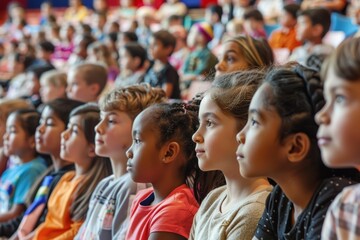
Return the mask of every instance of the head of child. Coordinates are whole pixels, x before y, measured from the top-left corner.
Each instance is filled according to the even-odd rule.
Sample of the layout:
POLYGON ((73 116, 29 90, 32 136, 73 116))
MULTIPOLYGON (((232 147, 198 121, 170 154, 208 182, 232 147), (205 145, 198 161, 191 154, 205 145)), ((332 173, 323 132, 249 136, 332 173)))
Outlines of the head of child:
POLYGON ((119 39, 118 43, 118 47, 119 49, 125 45, 126 44, 132 42, 136 42, 138 41, 138 37, 137 36, 134 32, 126 31, 124 32, 120 32, 118 38, 119 39))
POLYGON ((131 132, 133 121, 138 114, 147 107, 156 103, 161 103, 166 101, 165 92, 159 88, 153 88, 148 85, 136 85, 127 87, 114 89, 103 97, 100 101, 101 116, 101 120, 95 128, 96 134, 96 153, 99 155, 108 157, 114 161, 123 160, 123 163, 126 164, 127 158, 125 153, 132 143, 132 136, 131 132))
POLYGON ((162 62, 166 62, 168 61, 168 57, 172 54, 175 48, 176 43, 176 39, 175 38, 169 31, 165 30, 161 30, 159 31, 154 33, 150 39, 150 44, 149 48, 151 56, 154 60, 158 60, 162 62))
POLYGON ((15 75, 17 75, 24 72, 32 63, 34 60, 34 58, 20 53, 16 53, 10 57, 9 62, 9 71, 13 73, 15 75))
POLYGON ((68 85, 66 90, 68 98, 84 102, 92 102, 97 101, 99 96, 105 87, 107 80, 107 70, 101 65, 90 63, 86 63, 75 66, 71 69, 68 74, 67 83, 68 85))
POLYGON ((236 36, 245 34, 245 28, 244 30, 243 20, 241 19, 231 19, 226 25, 226 29, 225 36, 234 37, 236 36))
POLYGON ((97 42, 92 43, 87 49, 88 55, 87 61, 88 60, 92 62, 102 63, 108 66, 109 62, 111 62, 111 53, 107 46, 103 43, 97 41, 97 42))
POLYGON ((107 17, 106 13, 101 12, 97 12, 95 15, 94 24, 95 28, 102 31, 104 30, 105 25, 107 21, 107 17))
POLYGON ((206 92, 204 97, 201 102, 199 110, 199 117, 200 125, 196 132, 192 138, 196 145, 196 150, 200 168, 204 171, 219 170, 223 172, 225 176, 228 174, 233 176, 235 170, 238 174, 238 164, 236 160, 236 150, 238 145, 236 139, 236 135, 246 124, 248 116, 248 109, 252 97, 257 89, 260 82, 264 77, 264 72, 257 70, 242 71, 222 76, 215 79, 211 88, 206 92))
POLYGON ((144 64, 147 59, 147 51, 140 44, 136 43, 129 43, 120 49, 120 66, 121 70, 129 71, 134 72, 138 71, 138 70, 143 68, 144 64))
POLYGON ((220 52, 219 61, 215 67, 216 71, 215 75, 218 76, 228 73, 235 72, 241 70, 264 68, 270 67, 274 63, 274 59, 272 50, 267 41, 263 39, 255 39, 247 35, 242 35, 237 37, 231 38, 226 41, 222 44, 222 48, 220 52))
POLYGON ((62 72, 58 70, 51 70, 49 71, 44 73, 40 78, 40 95, 43 103, 46 103, 55 99, 60 98, 65 98, 66 96, 67 80, 67 76, 65 72, 62 72))
POLYGON ((87 103, 76 108, 71 111, 67 128, 61 135, 61 146, 60 157, 63 159, 74 163, 77 176, 83 176, 84 178, 76 191, 76 195, 70 209, 72 221, 85 220, 86 214, 90 198, 92 193, 99 181, 108 176, 112 173, 111 166, 109 159, 97 156, 95 152, 95 126, 99 123, 100 115, 100 111, 98 107, 95 103, 87 103))
POLYGON ((77 107, 84 103, 73 100, 64 98, 58 98, 51 101, 47 102, 42 112, 39 124, 37 128, 35 136, 36 144, 36 150, 41 153, 45 154, 49 154, 53 158, 60 158, 60 148, 61 134, 66 128, 68 124, 70 112, 76 107, 77 107))
MULTIPOLYGON (((32 107, 28 101, 21 99, 1 99, 0 102, 0 136, 4 136, 6 129, 6 122, 9 115, 13 112, 20 109, 32 109, 32 107)), ((0 147, 3 147, 3 138, 0 138, 0 147)))
POLYGON ((53 66, 49 65, 40 66, 42 65, 38 66, 36 66, 27 71, 26 76, 26 81, 24 85, 24 88, 28 94, 28 96, 38 95, 39 97, 40 93, 40 87, 41 89, 40 80, 41 76, 48 71, 54 69, 53 66))
POLYGON ((51 2, 47 1, 44 1, 41 5, 41 15, 44 17, 49 17, 51 15, 52 11, 52 6, 51 2))
POLYGON ((177 25, 175 26, 174 26, 169 29, 170 33, 174 36, 176 40, 176 44, 175 47, 174 52, 176 52, 184 48, 185 47, 187 47, 186 42, 187 37, 187 33, 186 29, 182 26, 181 25, 177 25))
POLYGON ((309 9, 302 11, 298 13, 296 29, 296 37, 298 41, 314 43, 316 44, 321 43, 323 38, 329 30, 331 22, 331 14, 327 9, 323 8, 312 8, 314 9, 309 9))
POLYGON ((249 8, 251 9, 246 10, 243 17, 244 19, 244 28, 246 33, 252 36, 252 35, 256 35, 256 32, 260 30, 264 29, 264 19, 262 14, 258 9, 254 8, 249 8))
POLYGON ((69 24, 63 24, 60 30, 60 36, 63 41, 71 43, 73 41, 75 34, 75 27, 73 25, 69 24))
POLYGON ((213 38, 214 37, 213 32, 212 26, 208 23, 206 22, 201 22, 203 23, 198 23, 193 25, 190 29, 187 40, 187 43, 190 48, 205 48, 207 45, 213 38))
POLYGON ((40 114, 36 110, 30 109, 20 109, 10 114, 7 119, 6 124, 6 130, 3 136, 3 140, 4 154, 7 156, 13 155, 18 157, 23 163, 30 161, 36 156, 35 141, 35 134, 36 128, 39 122, 40 114))
POLYGON ((282 12, 280 16, 280 23, 282 27, 286 28, 291 29, 295 27, 297 23, 297 14, 300 9, 300 5, 294 3, 292 4, 288 4, 284 6, 282 12))
POLYGON ((192 134, 196 131, 198 123, 197 110, 197 106, 174 103, 175 104, 159 104, 148 107, 135 118, 132 129, 132 133, 133 143, 126 153, 128 158, 127 168, 131 175, 132 179, 136 182, 152 183, 154 189, 158 188, 166 182, 170 186, 175 187, 187 182, 188 186, 198 186, 194 188, 196 199, 202 199, 198 192, 201 188, 198 179, 200 172, 195 151, 195 143, 191 141, 192 134), (190 185, 189 180, 194 184, 190 185))
POLYGON ((170 15, 167 20, 166 26, 169 30, 170 31, 171 31, 171 27, 178 26, 182 26, 183 24, 183 17, 179 15, 170 15))
POLYGON ((357 122, 360 117, 360 113, 357 104, 359 100, 360 86, 360 68, 359 70, 360 56, 357 54, 360 50, 360 43, 357 38, 345 41, 341 44, 324 64, 322 71, 322 76, 324 80, 324 92, 326 104, 323 108, 316 116, 316 122, 320 125, 318 133, 318 142, 320 147, 323 160, 325 164, 330 167, 355 167, 360 170, 360 153, 358 147, 360 133, 357 127, 357 122))
POLYGON ((155 12, 154 8, 145 6, 138 8, 138 10, 136 12, 136 18, 139 25, 139 27, 149 29, 152 23, 153 23, 154 17, 156 12, 155 12))
POLYGON ((108 9, 108 5, 106 0, 94 0, 93 3, 93 7, 96 12, 101 13, 107 13, 108 9))
POLYGON ((209 24, 214 25, 216 23, 217 23, 221 22, 221 18, 223 13, 222 7, 219 5, 210 5, 206 8, 205 15, 206 22, 211 23, 209 24))
POLYGON ((324 99, 322 93, 322 84, 318 72, 304 67, 298 64, 288 66, 276 67, 268 72, 262 84, 255 94, 250 104, 248 121, 245 127, 241 130, 237 136, 239 144, 237 152, 237 158, 239 162, 241 175, 247 177, 265 176, 273 179, 278 183, 284 182, 284 178, 288 174, 300 173, 314 181, 329 175, 330 171, 322 163, 319 148, 317 144, 316 134, 318 127, 314 119, 315 113, 319 111, 324 104, 324 99))
POLYGON ((43 41, 39 43, 37 49, 37 54, 39 58, 45 61, 50 62, 50 61, 55 50, 55 46, 49 41, 43 41))
POLYGON ((84 35, 79 35, 76 37, 74 53, 79 57, 84 60, 88 57, 88 48, 95 40, 92 36, 87 34, 82 34, 84 35))

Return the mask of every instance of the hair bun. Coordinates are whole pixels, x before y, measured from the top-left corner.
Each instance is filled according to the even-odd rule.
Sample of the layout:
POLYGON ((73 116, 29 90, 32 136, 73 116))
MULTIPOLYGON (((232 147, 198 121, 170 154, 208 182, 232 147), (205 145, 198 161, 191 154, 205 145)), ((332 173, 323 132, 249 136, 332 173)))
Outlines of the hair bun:
POLYGON ((305 92, 307 96, 308 100, 311 105, 312 110, 312 114, 315 116, 316 113, 324 106, 325 102, 325 100, 323 94, 323 84, 321 80, 319 72, 313 69, 300 65, 296 65, 294 69, 295 73, 303 80, 304 86, 306 91, 305 92))

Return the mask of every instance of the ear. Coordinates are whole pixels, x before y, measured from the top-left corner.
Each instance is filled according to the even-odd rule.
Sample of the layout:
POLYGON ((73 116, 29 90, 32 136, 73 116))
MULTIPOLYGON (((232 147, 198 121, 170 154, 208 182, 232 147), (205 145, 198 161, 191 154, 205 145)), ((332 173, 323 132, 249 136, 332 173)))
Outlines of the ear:
POLYGON ((166 48, 167 56, 171 56, 172 52, 173 54, 174 48, 171 46, 169 46, 166 48))
POLYGON ((35 137, 33 136, 28 138, 30 139, 27 141, 29 141, 29 145, 31 149, 35 149, 36 147, 35 137))
POLYGON ((141 60, 140 57, 134 57, 134 65, 137 66, 136 69, 139 69, 140 67, 141 60))
POLYGON ((321 36, 323 32, 324 29, 322 25, 321 24, 317 24, 313 26, 313 32, 315 36, 321 36))
POLYGON ((288 146, 287 151, 287 156, 289 161, 293 163, 296 163, 302 161, 307 155, 310 149, 311 143, 309 137, 304 133, 297 133, 290 136, 289 137, 286 141, 288 146))
POLYGON ((164 149, 164 153, 162 161, 166 164, 169 163, 173 162, 176 159, 180 152, 180 145, 176 142, 169 142, 164 149))
POLYGON ((95 149, 95 144, 89 144, 88 149, 88 157, 93 158, 96 156, 95 149))
POLYGON ((92 95, 96 96, 100 94, 100 85, 96 83, 92 83, 94 84, 90 84, 90 90, 92 94, 92 95))

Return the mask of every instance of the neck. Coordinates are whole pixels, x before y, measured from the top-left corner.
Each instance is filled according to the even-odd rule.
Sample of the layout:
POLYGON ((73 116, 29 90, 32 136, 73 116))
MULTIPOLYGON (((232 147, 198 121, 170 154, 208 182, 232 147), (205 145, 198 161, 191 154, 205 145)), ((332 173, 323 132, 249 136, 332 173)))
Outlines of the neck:
POLYGON ((168 58, 166 57, 162 58, 160 58, 155 60, 155 64, 160 64, 164 65, 167 64, 168 60, 168 58))
POLYGON ((22 163, 26 163, 32 161, 36 156, 35 152, 32 150, 28 150, 30 151, 26 151, 22 153, 22 154, 18 156, 22 163))
POLYGON ((53 164, 55 172, 59 171, 60 169, 64 167, 73 164, 70 162, 66 161, 62 159, 61 158, 59 154, 55 155, 51 155, 51 157, 53 164))
POLYGON ((309 41, 310 44, 315 45, 322 44, 322 39, 320 38, 314 38, 316 39, 311 39, 313 40, 309 41))
POLYGON ((127 160, 126 156, 122 156, 124 157, 112 157, 110 158, 113 172, 115 179, 117 179, 122 176, 126 174, 127 172, 127 160))
POLYGON ((76 171, 75 178, 76 178, 81 176, 87 174, 91 167, 91 164, 92 166, 94 160, 92 159, 87 159, 86 161, 82 161, 82 163, 81 164, 75 163, 75 173, 76 171))

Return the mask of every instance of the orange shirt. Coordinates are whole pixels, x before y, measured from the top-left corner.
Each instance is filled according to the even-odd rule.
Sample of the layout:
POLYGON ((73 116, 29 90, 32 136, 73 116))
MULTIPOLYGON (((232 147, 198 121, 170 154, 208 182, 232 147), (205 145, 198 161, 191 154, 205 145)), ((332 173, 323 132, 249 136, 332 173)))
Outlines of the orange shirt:
POLYGON ((58 183, 54 189, 48 201, 48 212, 44 223, 43 223, 37 228, 35 236, 33 239, 43 240, 54 239, 60 240, 61 239, 73 239, 82 225, 83 221, 77 222, 72 222, 70 214, 70 208, 73 201, 74 193, 79 184, 83 181, 83 177, 80 177, 74 180, 75 173, 74 171, 70 171, 63 176, 58 183))
POLYGON ((275 49, 276 48, 287 48, 291 51, 295 48, 302 45, 296 38, 296 33, 295 28, 293 28, 288 31, 283 30, 285 29, 280 29, 273 31, 273 32, 269 38, 268 40, 271 47, 271 48, 275 49))

